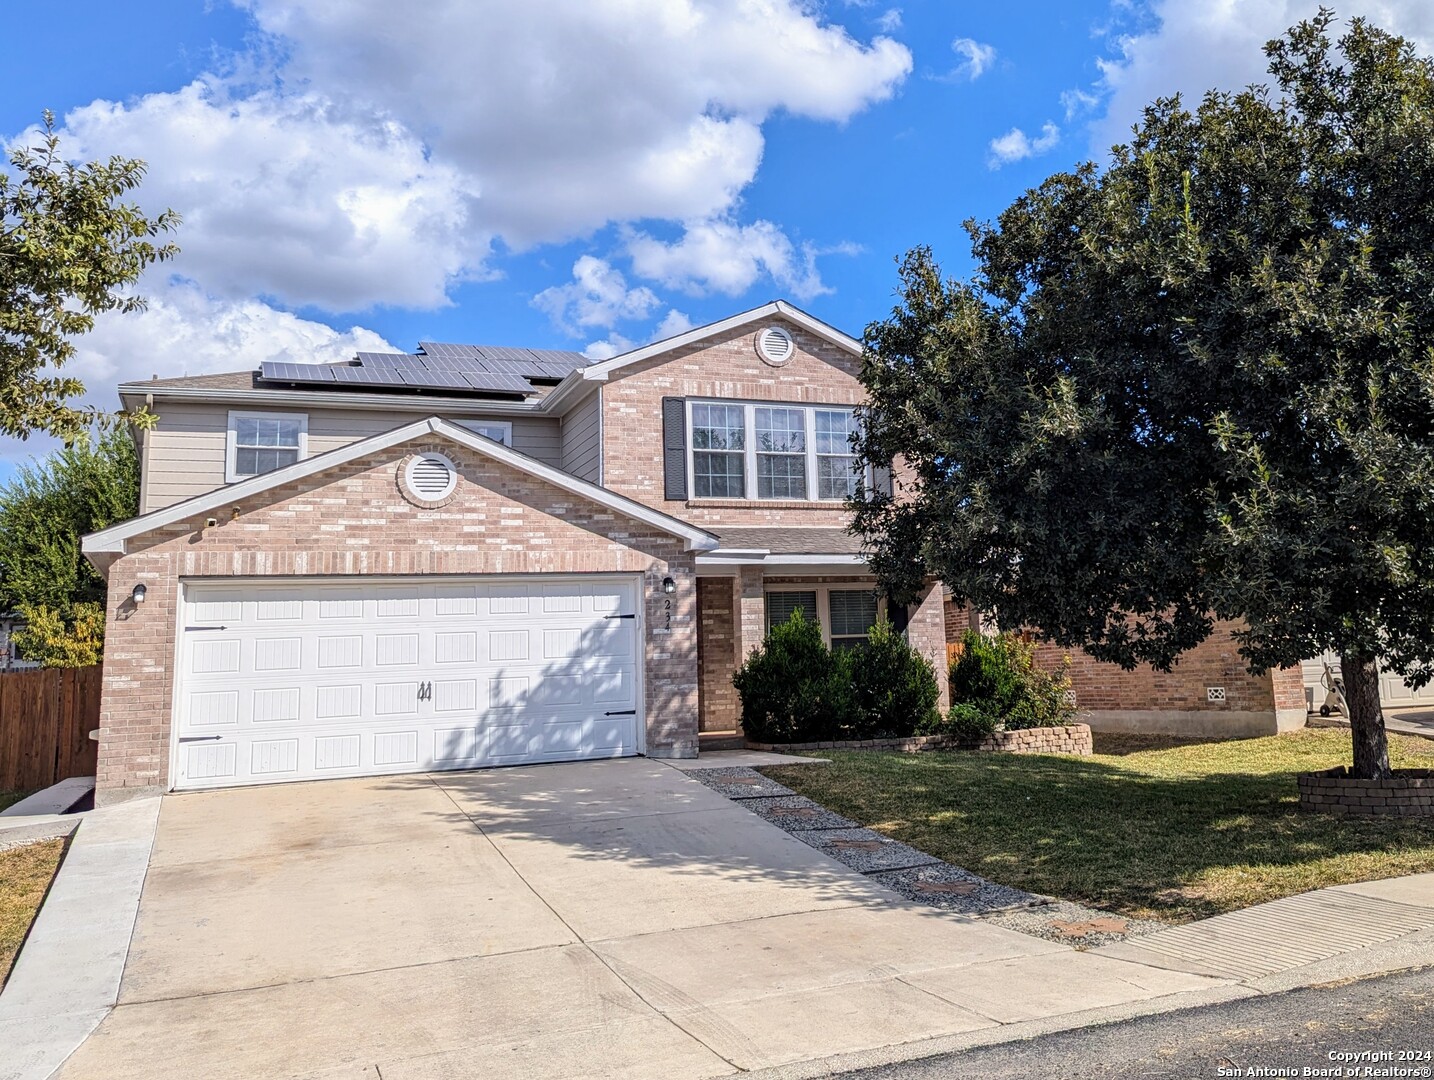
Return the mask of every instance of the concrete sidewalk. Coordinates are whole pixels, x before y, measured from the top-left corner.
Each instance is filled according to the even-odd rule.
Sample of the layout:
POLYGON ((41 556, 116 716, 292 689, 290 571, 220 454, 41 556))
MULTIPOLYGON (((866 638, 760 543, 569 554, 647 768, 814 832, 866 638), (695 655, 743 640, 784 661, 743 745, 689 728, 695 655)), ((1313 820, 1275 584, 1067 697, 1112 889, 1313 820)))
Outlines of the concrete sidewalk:
POLYGON ((1327 890, 1088 952, 906 901, 661 762, 631 760, 250 788, 165 798, 147 876, 133 872, 146 824, 90 815, 71 850, 123 856, 109 882, 96 880, 103 867, 63 867, 55 895, 81 895, 103 883, 117 912, 89 937, 65 945, 66 918, 94 916, 49 901, 0 1007, 17 1025, 0 1029, 0 1076, 41 1080, 95 1022, 99 1027, 57 1073, 65 1080, 232 1075, 318 1077, 711 1077, 743 1072, 791 1079, 1247 996, 1331 977, 1434 961, 1434 875, 1327 890), (116 1007, 81 1012, 27 1068, 12 1068, 14 1038, 36 1040, 65 1007, 49 995, 71 981, 104 990, 116 1007))

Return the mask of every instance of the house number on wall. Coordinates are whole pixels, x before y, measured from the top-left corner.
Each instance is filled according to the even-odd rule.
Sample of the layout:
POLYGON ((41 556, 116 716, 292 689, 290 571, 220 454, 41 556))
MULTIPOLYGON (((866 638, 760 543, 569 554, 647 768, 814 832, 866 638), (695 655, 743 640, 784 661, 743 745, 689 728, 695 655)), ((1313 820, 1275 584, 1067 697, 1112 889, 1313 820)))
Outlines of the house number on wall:
POLYGON ((670 630, 671 624, 672 601, 669 599, 664 599, 665 617, 665 627, 670 630))

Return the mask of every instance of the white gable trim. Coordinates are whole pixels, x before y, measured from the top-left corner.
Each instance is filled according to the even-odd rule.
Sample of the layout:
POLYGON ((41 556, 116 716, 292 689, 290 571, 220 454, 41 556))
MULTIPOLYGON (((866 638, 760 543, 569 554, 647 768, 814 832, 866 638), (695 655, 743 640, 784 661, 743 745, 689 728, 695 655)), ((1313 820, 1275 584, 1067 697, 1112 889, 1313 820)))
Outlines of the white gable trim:
POLYGON ((291 466, 244 480, 82 537, 82 551, 88 556, 125 554, 128 540, 159 528, 197 516, 215 508, 232 505, 276 487, 305 478, 354 460, 429 434, 436 435, 586 499, 684 540, 688 551, 713 551, 720 543, 714 535, 646 505, 569 474, 439 418, 433 416, 298 462, 291 466))
POLYGON ((575 370, 569 378, 579 377, 585 381, 606 381, 611 373, 694 342, 778 315, 783 317, 839 347, 857 355, 862 353, 862 343, 780 299, 762 306, 654 343, 598 363, 575 370))

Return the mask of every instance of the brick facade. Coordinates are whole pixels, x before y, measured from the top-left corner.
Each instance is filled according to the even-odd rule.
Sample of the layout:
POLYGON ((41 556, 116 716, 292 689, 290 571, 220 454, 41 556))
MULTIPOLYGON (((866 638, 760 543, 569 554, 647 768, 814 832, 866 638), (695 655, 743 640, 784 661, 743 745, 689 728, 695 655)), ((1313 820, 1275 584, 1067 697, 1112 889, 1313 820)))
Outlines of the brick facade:
POLYGON ((422 508, 404 499, 397 488, 397 462, 430 442, 421 441, 386 450, 268 492, 240 505, 237 519, 223 511, 216 526, 205 528, 203 517, 166 526, 137 539, 110 568, 108 622, 100 728, 99 799, 103 802, 168 788, 170 723, 180 579, 193 578, 359 575, 582 573, 641 573, 645 579, 647 612, 644 671, 648 755, 694 756, 697 748, 698 674, 694 559, 681 540, 460 446, 434 445, 453 460, 461 475, 457 496, 440 508, 422 508), (670 631, 666 627, 661 580, 668 575, 677 581, 670 631), (146 603, 137 609, 128 597, 137 582, 147 585, 146 603))
POLYGON ((664 498, 661 400, 671 396, 809 404, 856 405, 865 400, 865 392, 857 378, 859 357, 778 316, 760 326, 752 325, 702 340, 615 372, 603 391, 604 486, 699 526, 780 525, 843 527, 850 517, 842 503, 708 500, 669 501, 664 498), (780 325, 794 337, 796 354, 777 368, 760 359, 754 344, 756 334, 766 325, 780 325))
POLYGON ((1161 673, 1146 665, 1128 671, 1116 665, 1098 661, 1083 652, 1045 643, 1038 648, 1037 661, 1053 671, 1067 656, 1071 660, 1070 678, 1080 716, 1098 731, 1121 731, 1192 736, 1251 736, 1272 734, 1304 726, 1306 707, 1299 668, 1281 669, 1258 676, 1249 674, 1232 635, 1235 623, 1218 623, 1208 640, 1182 656, 1170 673, 1161 673), (1211 701, 1210 689, 1224 692, 1211 701))
POLYGON ((739 702, 731 677, 739 662, 735 618, 735 579, 723 577, 701 577, 697 582, 699 689, 700 731, 733 731, 738 727, 739 702))

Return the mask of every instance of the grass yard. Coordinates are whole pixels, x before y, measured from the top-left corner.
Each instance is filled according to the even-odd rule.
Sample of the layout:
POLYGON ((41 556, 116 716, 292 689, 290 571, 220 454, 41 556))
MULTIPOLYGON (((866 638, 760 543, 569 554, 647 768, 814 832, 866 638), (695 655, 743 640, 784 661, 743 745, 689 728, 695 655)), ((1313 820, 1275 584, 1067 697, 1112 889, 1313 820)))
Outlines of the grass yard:
MULTIPOLYGON (((1299 811, 1295 775, 1349 762, 1350 734, 1339 730, 1308 730, 1254 741, 1194 742, 1155 737, 1096 735, 1096 754, 1090 758, 949 752, 910 754, 863 751, 823 751, 831 765, 766 768, 763 772, 830 809, 996 882, 1136 916, 1183 922, 1326 886, 1434 870, 1434 820, 1341 818, 1299 811)), ((1393 766, 1434 768, 1434 741, 1390 735, 1393 766)))
POLYGON ((5 981, 15 958, 58 867, 65 845, 65 839, 54 839, 0 850, 0 985, 5 981))

